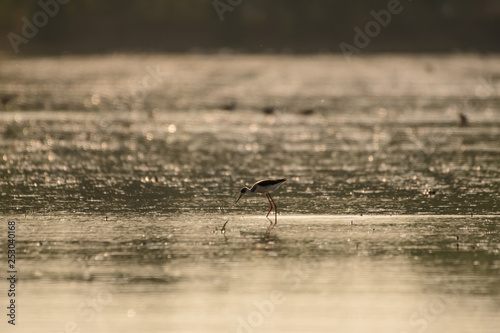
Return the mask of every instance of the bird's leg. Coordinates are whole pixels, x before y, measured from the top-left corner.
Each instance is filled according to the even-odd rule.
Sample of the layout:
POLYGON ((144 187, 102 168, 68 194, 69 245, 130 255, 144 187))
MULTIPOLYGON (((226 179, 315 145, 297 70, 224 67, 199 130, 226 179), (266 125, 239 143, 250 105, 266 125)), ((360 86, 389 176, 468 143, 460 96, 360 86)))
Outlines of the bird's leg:
POLYGON ((270 224, 267 229, 266 232, 266 236, 268 236, 274 227, 272 222, 270 219, 270 224))
POLYGON ((269 227, 272 227, 273 225, 272 220, 267 217, 266 217, 269 221, 270 223, 269 227))
POLYGON ((274 205, 275 211, 275 226, 277 223, 277 206, 276 204, 270 195, 269 193, 268 195, 270 199, 274 205))
POLYGON ((266 217, 267 218, 273 208, 273 206, 271 202, 272 199, 270 199, 270 195, 267 193, 266 192, 266 197, 267 197, 270 204, 270 209, 267 214, 266 217))

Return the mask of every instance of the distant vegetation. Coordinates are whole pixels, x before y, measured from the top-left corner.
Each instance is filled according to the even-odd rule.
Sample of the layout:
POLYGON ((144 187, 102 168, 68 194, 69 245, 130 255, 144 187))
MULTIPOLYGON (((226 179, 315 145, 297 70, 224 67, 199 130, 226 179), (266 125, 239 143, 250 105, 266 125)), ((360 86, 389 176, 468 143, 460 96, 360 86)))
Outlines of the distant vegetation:
MULTIPOLYGON (((335 0, 232 0, 231 10, 224 13, 222 22, 215 8, 213 0, 59 0, 68 4, 59 4, 58 0, 2 0, 0 4, 0 48, 7 52, 13 51, 8 36, 9 32, 22 36, 23 16, 31 21, 36 13, 43 10, 40 4, 58 4, 57 13, 50 18, 28 42, 18 45, 23 53, 43 52, 59 53, 66 51, 74 53, 128 51, 214 51, 225 47, 244 52, 340 52, 339 44, 343 42, 352 43, 355 35, 354 27, 362 28, 373 18, 370 12, 385 9, 390 0, 351 1, 335 0)), ((474 51, 485 52, 500 51, 500 2, 496 0, 401 0, 402 11, 376 37, 363 52, 384 51, 474 51)), ((219 0, 224 4, 230 5, 229 0, 219 0)))

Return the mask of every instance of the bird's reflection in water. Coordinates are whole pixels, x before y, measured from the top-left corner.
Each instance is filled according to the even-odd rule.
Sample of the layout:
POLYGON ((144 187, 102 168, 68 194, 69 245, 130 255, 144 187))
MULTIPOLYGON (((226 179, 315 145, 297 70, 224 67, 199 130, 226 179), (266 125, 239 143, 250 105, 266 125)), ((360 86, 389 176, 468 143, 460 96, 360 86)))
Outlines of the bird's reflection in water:
POLYGON ((239 233, 243 237, 250 238, 254 249, 258 250, 262 250, 266 251, 273 250, 275 251, 277 246, 281 241, 279 237, 275 227, 273 225, 269 225, 265 231, 243 231, 239 233))

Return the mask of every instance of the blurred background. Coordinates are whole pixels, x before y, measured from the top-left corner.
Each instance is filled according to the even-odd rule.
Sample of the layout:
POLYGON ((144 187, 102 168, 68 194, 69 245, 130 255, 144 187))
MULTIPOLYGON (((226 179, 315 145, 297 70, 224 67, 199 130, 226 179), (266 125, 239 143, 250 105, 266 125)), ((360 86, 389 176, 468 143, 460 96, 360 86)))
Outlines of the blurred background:
POLYGON ((186 205, 211 209, 215 203, 208 197, 217 190, 221 202, 234 188, 243 186, 241 178, 254 179, 288 174, 296 178, 295 197, 289 203, 294 211, 325 213, 331 209, 330 196, 334 195, 338 213, 378 212, 487 213, 498 211, 498 202, 489 193, 497 188, 497 154, 500 66, 498 59, 500 28, 500 2, 491 0, 466 1, 432 0, 329 1, 199 0, 127 1, 1 0, 0 11, 0 111, 4 111, 0 131, 3 135, 4 157, 5 200, 0 203, 8 211, 28 210, 50 200, 54 209, 122 210, 115 203, 120 200, 133 210, 177 211, 186 205), (47 171, 28 172, 35 165, 53 168, 62 165, 75 169, 62 178, 54 169, 44 181, 46 194, 36 187, 47 171), (207 201, 191 202, 199 193, 199 173, 209 173, 202 188, 207 201), (357 191, 374 191, 356 200, 352 200, 357 191), (60 200, 61 191, 75 195, 70 200, 60 200), (439 193, 433 198, 436 205, 428 206, 429 193, 439 193), (71 179, 77 171, 83 178, 75 182, 71 179), (176 200, 164 202, 166 192, 176 200), (417 171, 425 175, 424 179, 414 178, 417 171), (78 200, 89 193, 92 200, 78 200), (100 180, 92 170, 100 170, 100 180), (456 170, 451 178, 446 170, 456 170), (118 182, 109 184, 110 175, 118 182), (23 195, 21 206, 16 195, 23 195), (320 184, 312 190, 308 184, 320 184), (46 111, 36 115, 30 111, 46 111))
MULTIPOLYGON (((351 332, 418 333, 467 332, 497 333, 500 308, 500 0, 386 0, 380 1, 300 0, 0 0, 0 222, 0 249, 7 249, 6 221, 16 220, 19 279, 17 304, 19 327, 0 321, 0 332, 27 332, 351 332), (269 206, 264 196, 246 197, 233 205, 240 189, 264 178, 287 178, 287 182, 272 196, 278 207, 277 227, 271 229, 265 215, 269 206), (391 9, 390 24, 377 24, 374 15, 387 17, 391 9)), ((7 306, 7 279, 0 277, 0 307, 7 306)), ((7 251, 1 250, 0 265, 7 267, 7 251)))
MULTIPOLYGON (((33 41, 23 47, 23 52, 36 53, 85 53, 127 51, 211 52, 226 48, 242 52, 313 52, 339 52, 339 43, 353 41, 355 25, 362 27, 373 18, 369 11, 387 9, 388 0, 363 1, 317 0, 254 0, 232 1, 233 5, 224 0, 219 1, 209 0, 157 0, 145 1, 133 0, 125 2, 117 0, 82 0, 60 5, 59 11, 33 41), (221 8, 227 7, 221 19, 214 6, 221 8)), ((370 52, 391 52, 395 51, 416 52, 492 52, 500 50, 500 2, 493 0, 420 0, 416 1, 402 0, 403 12, 392 17, 390 29, 386 29, 364 50, 370 52)), ((41 9, 38 1, 20 0, 1 0, 0 7, 0 45, 3 50, 11 49, 6 36, 8 32, 21 33, 23 23, 22 16, 30 19, 41 9)))

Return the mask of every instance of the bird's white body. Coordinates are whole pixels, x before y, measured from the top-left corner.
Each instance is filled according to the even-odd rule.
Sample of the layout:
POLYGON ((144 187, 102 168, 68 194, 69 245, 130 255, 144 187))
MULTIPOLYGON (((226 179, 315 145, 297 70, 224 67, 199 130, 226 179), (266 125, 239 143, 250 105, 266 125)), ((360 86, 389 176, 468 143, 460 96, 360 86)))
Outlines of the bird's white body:
POLYGON ((257 182, 250 190, 251 192, 258 193, 268 193, 272 192, 280 187, 283 183, 283 182, 279 183, 265 186, 260 186, 257 182), (252 190, 255 186, 255 190, 253 192, 252 190))

